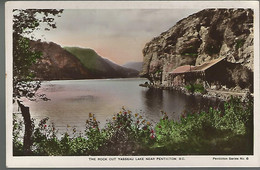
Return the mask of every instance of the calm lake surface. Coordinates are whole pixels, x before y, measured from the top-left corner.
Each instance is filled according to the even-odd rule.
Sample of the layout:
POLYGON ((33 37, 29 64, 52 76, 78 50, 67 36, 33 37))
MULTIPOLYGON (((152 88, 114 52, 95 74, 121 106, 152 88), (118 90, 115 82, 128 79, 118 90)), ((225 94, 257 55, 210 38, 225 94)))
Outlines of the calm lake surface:
POLYGON ((38 121, 46 117, 49 117, 49 123, 54 123, 59 132, 63 133, 68 130, 69 131, 74 127, 76 127, 78 131, 84 132, 86 121, 90 112, 95 115, 101 126, 105 125, 107 119, 112 119, 113 115, 119 112, 123 106, 127 109, 131 110, 134 113, 139 113, 148 120, 154 123, 159 121, 162 116, 160 110, 166 111, 168 113, 169 119, 179 120, 181 113, 189 111, 194 112, 195 110, 209 108, 207 107, 216 105, 216 101, 201 98, 201 97, 188 96, 178 92, 158 89, 149 89, 144 87, 140 87, 139 84, 144 83, 147 79, 137 78, 126 79, 110 79, 88 80, 64 80, 43 82, 40 92, 46 94, 50 101, 37 101, 39 102, 24 101, 24 104, 30 107, 31 116, 38 121))

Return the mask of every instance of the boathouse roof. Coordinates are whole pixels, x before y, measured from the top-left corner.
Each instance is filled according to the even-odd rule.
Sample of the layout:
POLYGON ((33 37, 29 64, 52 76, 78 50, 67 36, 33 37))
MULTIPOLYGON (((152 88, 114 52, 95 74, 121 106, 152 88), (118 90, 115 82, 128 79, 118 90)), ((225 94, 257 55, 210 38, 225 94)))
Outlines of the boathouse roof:
POLYGON ((182 66, 178 67, 171 72, 169 73, 172 74, 179 74, 189 72, 191 72, 195 66, 187 65, 182 66))
POLYGON ((175 75, 188 73, 197 72, 202 72, 208 69, 218 63, 226 58, 227 57, 222 57, 215 59, 208 62, 206 62, 201 65, 196 66, 186 65, 178 67, 168 74, 170 74, 175 75))

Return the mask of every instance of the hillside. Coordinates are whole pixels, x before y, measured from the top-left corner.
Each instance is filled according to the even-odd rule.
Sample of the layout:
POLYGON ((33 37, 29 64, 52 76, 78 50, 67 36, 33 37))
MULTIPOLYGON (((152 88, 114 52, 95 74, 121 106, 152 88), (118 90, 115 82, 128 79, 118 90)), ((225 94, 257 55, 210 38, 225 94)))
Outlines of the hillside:
POLYGON ((75 47, 69 47, 63 48, 59 45, 55 43, 51 42, 31 41, 31 49, 42 52, 42 56, 32 67, 32 69, 35 73, 35 79, 44 80, 54 80, 77 79, 90 79, 111 78, 115 78, 138 77, 138 71, 131 69, 125 68, 116 64, 112 62, 107 59, 100 57, 94 50, 86 48, 86 49, 75 47))
POLYGON ((226 86, 229 88, 249 88, 252 90, 253 83, 254 61, 254 51, 253 47, 254 43, 253 20, 253 11, 250 9, 205 9, 179 21, 173 27, 154 38, 146 44, 143 50, 144 62, 143 67, 141 72, 141 76, 148 78, 152 84, 160 86, 172 86, 173 81, 170 73, 180 66, 197 66, 204 65, 215 59, 225 57, 225 62, 228 67, 223 65, 221 70, 215 70, 211 71, 217 76, 211 78, 211 82, 207 86, 226 86), (214 78, 220 77, 223 76, 229 80, 228 84, 220 81, 214 81, 214 78))
POLYGON ((138 71, 131 69, 125 68, 116 64, 111 61, 100 56, 93 50, 88 48, 70 47, 64 47, 65 51, 66 50, 78 58, 85 67, 93 73, 96 77, 101 78, 116 78, 121 77, 119 78, 130 77, 137 77, 138 73, 138 71))
POLYGON ((41 59, 37 60, 36 64, 34 64, 32 68, 34 71, 36 75, 36 79, 47 80, 72 79, 83 79, 94 78, 94 76, 91 72, 91 71, 84 67, 84 65, 73 55, 65 50, 59 45, 52 42, 46 43, 48 42, 32 41, 31 42, 31 48, 37 51, 41 51, 42 55, 41 59))

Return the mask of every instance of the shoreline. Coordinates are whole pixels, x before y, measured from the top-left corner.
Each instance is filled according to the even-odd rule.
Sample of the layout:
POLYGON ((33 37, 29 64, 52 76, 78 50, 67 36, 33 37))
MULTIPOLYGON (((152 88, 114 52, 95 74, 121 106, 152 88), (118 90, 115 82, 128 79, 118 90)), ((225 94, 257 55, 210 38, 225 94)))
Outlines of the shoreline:
POLYGON ((44 80, 33 80, 32 82, 40 81, 42 83, 51 82, 66 81, 88 81, 103 80, 109 80, 107 81, 112 80, 110 81, 117 80, 122 80, 126 79, 131 80, 140 79, 144 80, 147 78, 137 77, 130 77, 128 78, 103 78, 97 79, 99 78, 87 79, 60 79, 44 80))
POLYGON ((206 92, 205 93, 193 92, 193 93, 188 91, 185 87, 177 86, 170 86, 172 87, 160 85, 143 84, 139 84, 139 86, 149 88, 159 89, 166 90, 172 90, 177 91, 189 96, 193 95, 194 96, 200 96, 204 98, 211 99, 217 99, 221 101, 226 101, 230 99, 231 97, 231 96, 240 98, 242 102, 246 102, 249 97, 254 97, 253 93, 251 93, 247 90, 233 91, 235 90, 222 90, 224 89, 217 90, 209 89, 205 89, 206 92))

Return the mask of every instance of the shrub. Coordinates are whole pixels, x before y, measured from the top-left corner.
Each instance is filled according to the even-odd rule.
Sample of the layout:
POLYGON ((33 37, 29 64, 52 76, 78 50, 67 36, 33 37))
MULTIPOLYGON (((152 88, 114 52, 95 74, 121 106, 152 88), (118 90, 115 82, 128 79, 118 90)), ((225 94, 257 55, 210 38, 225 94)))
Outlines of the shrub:
MULTIPOLYGON (((99 123, 96 119, 94 114, 89 113, 89 118, 86 122, 86 129, 84 134, 77 134, 75 128, 73 128, 73 136, 70 136, 67 132, 58 139, 57 134, 58 132, 53 124, 47 125, 48 117, 39 122, 38 126, 34 128, 32 151, 33 155, 121 155, 164 155, 211 154, 253 154, 253 100, 251 99, 246 103, 242 103, 239 99, 231 98, 231 100, 225 103, 223 112, 216 108, 210 108, 207 112, 203 111, 198 113, 187 113, 181 115, 180 121, 170 120, 166 112, 161 111, 162 117, 158 123, 153 126, 150 122, 146 120, 138 113, 132 114, 131 110, 126 110, 124 107, 108 121, 104 128, 99 129, 99 123)), ((14 116, 13 139, 14 155, 23 155, 23 147, 21 135, 22 123, 16 120, 14 116)))
POLYGON ((23 155, 23 146, 22 131, 23 121, 19 120, 15 114, 13 116, 13 149, 14 155, 23 155))
POLYGON ((172 154, 247 154, 252 154, 253 150, 253 145, 252 143, 253 139, 252 134, 253 128, 252 124, 253 106, 252 101, 246 103, 242 103, 237 99, 232 99, 228 102, 226 102, 224 112, 222 112, 216 108, 210 108, 208 112, 204 112, 193 114, 182 115, 180 122, 166 119, 161 119, 159 123, 156 126, 157 142, 160 149, 172 154), (240 139, 239 142, 235 140, 240 139))
POLYGON ((237 50, 243 46, 245 42, 245 40, 243 39, 239 39, 237 40, 236 41, 235 46, 236 50, 237 50))
POLYGON ((210 55, 218 54, 220 52, 221 46, 220 44, 222 43, 217 44, 219 43, 217 42, 213 42, 206 44, 205 51, 205 52, 210 55))
POLYGON ((200 45, 201 44, 197 41, 192 45, 188 46, 181 51, 181 55, 184 56, 198 56, 198 49, 200 45))
POLYGON ((107 134, 106 143, 102 148, 101 146, 101 152, 106 155, 133 155, 137 154, 141 150, 147 150, 148 146, 152 144, 155 138, 154 130, 153 130, 150 122, 145 120, 142 116, 137 113, 133 115, 131 111, 127 110, 123 107, 121 111, 114 115, 112 119, 108 122, 103 130, 107 134))
POLYGON ((196 92, 201 93, 205 93, 205 89, 202 84, 188 84, 190 85, 186 85, 185 87, 188 91, 192 93, 196 92))

